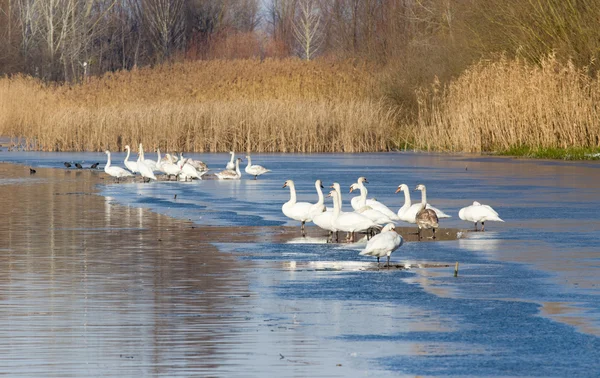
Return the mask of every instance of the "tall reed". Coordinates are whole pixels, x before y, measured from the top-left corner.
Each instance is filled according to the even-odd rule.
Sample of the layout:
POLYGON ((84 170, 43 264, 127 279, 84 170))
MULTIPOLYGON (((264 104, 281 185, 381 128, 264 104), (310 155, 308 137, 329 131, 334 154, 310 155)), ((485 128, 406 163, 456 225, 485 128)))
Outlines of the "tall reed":
POLYGON ((339 152, 385 151, 393 147, 391 135, 396 123, 396 113, 375 96, 375 80, 369 69, 348 63, 304 62, 294 59, 281 60, 242 60, 181 63, 112 74, 73 87, 44 85, 30 78, 20 77, 0 80, 0 134, 26 137, 32 147, 50 151, 120 149, 126 144, 143 143, 169 150, 210 151, 244 150, 266 152, 339 152))
POLYGON ((417 121, 409 127, 408 133, 418 148, 429 150, 478 152, 487 151, 500 151, 522 146, 543 148, 600 147, 600 115, 598 108, 600 97, 600 78, 588 76, 585 68, 579 69, 570 64, 561 64, 551 55, 539 65, 533 65, 520 60, 510 60, 503 58, 496 61, 483 61, 471 67, 456 80, 444 88, 436 83, 419 93, 419 113, 417 121))

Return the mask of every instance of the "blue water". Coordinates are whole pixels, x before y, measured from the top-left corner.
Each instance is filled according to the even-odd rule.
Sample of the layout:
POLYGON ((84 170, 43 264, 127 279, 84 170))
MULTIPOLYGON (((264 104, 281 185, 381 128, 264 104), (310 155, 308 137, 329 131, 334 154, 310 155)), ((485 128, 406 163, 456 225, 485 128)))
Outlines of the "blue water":
MULTIPOLYGON (((259 350, 288 348, 282 361, 289 360, 297 339, 315 341, 311 351, 331 361, 323 371, 321 359, 311 371, 311 353, 300 373, 337 376, 364 375, 600 377, 600 198, 600 164, 596 162, 565 162, 470 156, 400 153, 375 154, 261 154, 253 155, 253 162, 273 170, 255 181, 245 174, 240 181, 207 180, 192 182, 113 183, 108 177, 99 192, 111 201, 132 208, 143 207, 165 215, 192 221, 200 225, 231 226, 232 233, 240 226, 300 226, 282 215, 281 206, 289 197, 288 189, 281 188, 286 179, 294 179, 300 201, 316 202, 314 180, 321 179, 326 186, 338 181, 345 193, 358 176, 367 176, 369 194, 396 210, 403 204, 403 196, 394 193, 398 185, 405 182, 412 190, 420 182, 427 186, 428 201, 453 217, 442 221, 442 227, 472 228, 458 218, 458 210, 475 200, 492 206, 507 223, 488 222, 485 233, 467 233, 465 238, 453 241, 407 243, 392 255, 392 261, 410 264, 409 270, 363 270, 373 259, 357 255, 363 244, 324 244, 324 235, 311 228, 307 239, 294 234, 289 240, 257 243, 215 242, 221 253, 253 264, 248 273, 251 291, 258 297, 257 311, 265 322, 299 324, 288 331, 298 336, 270 339, 268 329, 257 344, 259 350), (453 277, 454 262, 460 262, 459 277, 453 277)), ((0 160, 38 167, 64 169, 62 161, 104 162, 104 154, 1 153, 0 160)), ((223 170, 229 154, 187 154, 206 162, 213 171, 223 170)), ((250 375, 265 374, 264 366, 257 362, 250 375)), ((413 202, 420 200, 420 193, 411 191, 413 202)), ((349 209, 349 195, 344 193, 345 209, 349 209)), ((122 161, 123 154, 114 154, 113 161, 122 161)))

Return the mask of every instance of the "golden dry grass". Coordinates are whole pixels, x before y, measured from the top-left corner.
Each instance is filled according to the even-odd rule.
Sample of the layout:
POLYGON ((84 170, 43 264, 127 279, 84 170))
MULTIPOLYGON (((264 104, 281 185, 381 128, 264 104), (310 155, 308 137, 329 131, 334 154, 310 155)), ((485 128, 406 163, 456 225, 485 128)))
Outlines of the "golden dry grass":
POLYGON ((375 96, 375 80, 368 66, 358 67, 350 63, 306 62, 295 59, 279 60, 241 60, 188 62, 110 74, 76 86, 46 86, 30 78, 18 77, 0 80, 0 134, 26 138, 28 147, 49 151, 120 149, 126 144, 142 143, 167 150, 204 151, 311 152, 342 151, 346 152, 383 151, 393 148, 390 135, 396 124, 396 114, 375 96))
POLYGON ((419 94, 420 109, 418 120, 411 128, 411 136, 418 148, 429 150, 475 152, 508 150, 515 147, 549 148, 600 147, 600 115, 598 108, 600 97, 600 81, 598 77, 590 77, 584 69, 579 69, 570 64, 563 65, 551 56, 538 65, 532 65, 520 60, 501 59, 493 62, 485 61, 471 67, 445 89, 436 84, 419 94))

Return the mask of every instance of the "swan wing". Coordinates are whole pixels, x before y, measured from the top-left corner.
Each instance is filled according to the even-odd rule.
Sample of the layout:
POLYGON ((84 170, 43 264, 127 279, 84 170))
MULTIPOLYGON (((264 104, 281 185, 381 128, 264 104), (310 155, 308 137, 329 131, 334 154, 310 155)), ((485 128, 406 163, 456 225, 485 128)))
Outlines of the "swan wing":
POLYGON ((400 219, 397 214, 384 204, 374 199, 368 199, 366 203, 369 206, 375 210, 376 210, 387 216, 389 219, 394 220, 400 220, 400 219))

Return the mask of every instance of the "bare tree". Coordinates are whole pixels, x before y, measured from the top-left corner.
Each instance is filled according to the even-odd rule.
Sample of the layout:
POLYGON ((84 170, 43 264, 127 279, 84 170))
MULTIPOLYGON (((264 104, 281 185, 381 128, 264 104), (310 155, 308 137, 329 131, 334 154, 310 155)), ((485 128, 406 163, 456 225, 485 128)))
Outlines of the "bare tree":
POLYGON ((319 49, 323 40, 320 35, 320 26, 321 16, 318 9, 316 7, 316 3, 312 0, 302 0, 299 5, 299 9, 300 13, 298 19, 293 26, 294 35, 302 53, 302 54, 307 61, 311 60, 319 49))
POLYGON ((146 1, 136 3, 138 14, 143 20, 144 25, 147 32, 148 40, 156 52, 159 61, 168 59, 175 50, 183 46, 185 33, 184 11, 185 0, 145 0, 146 1))

